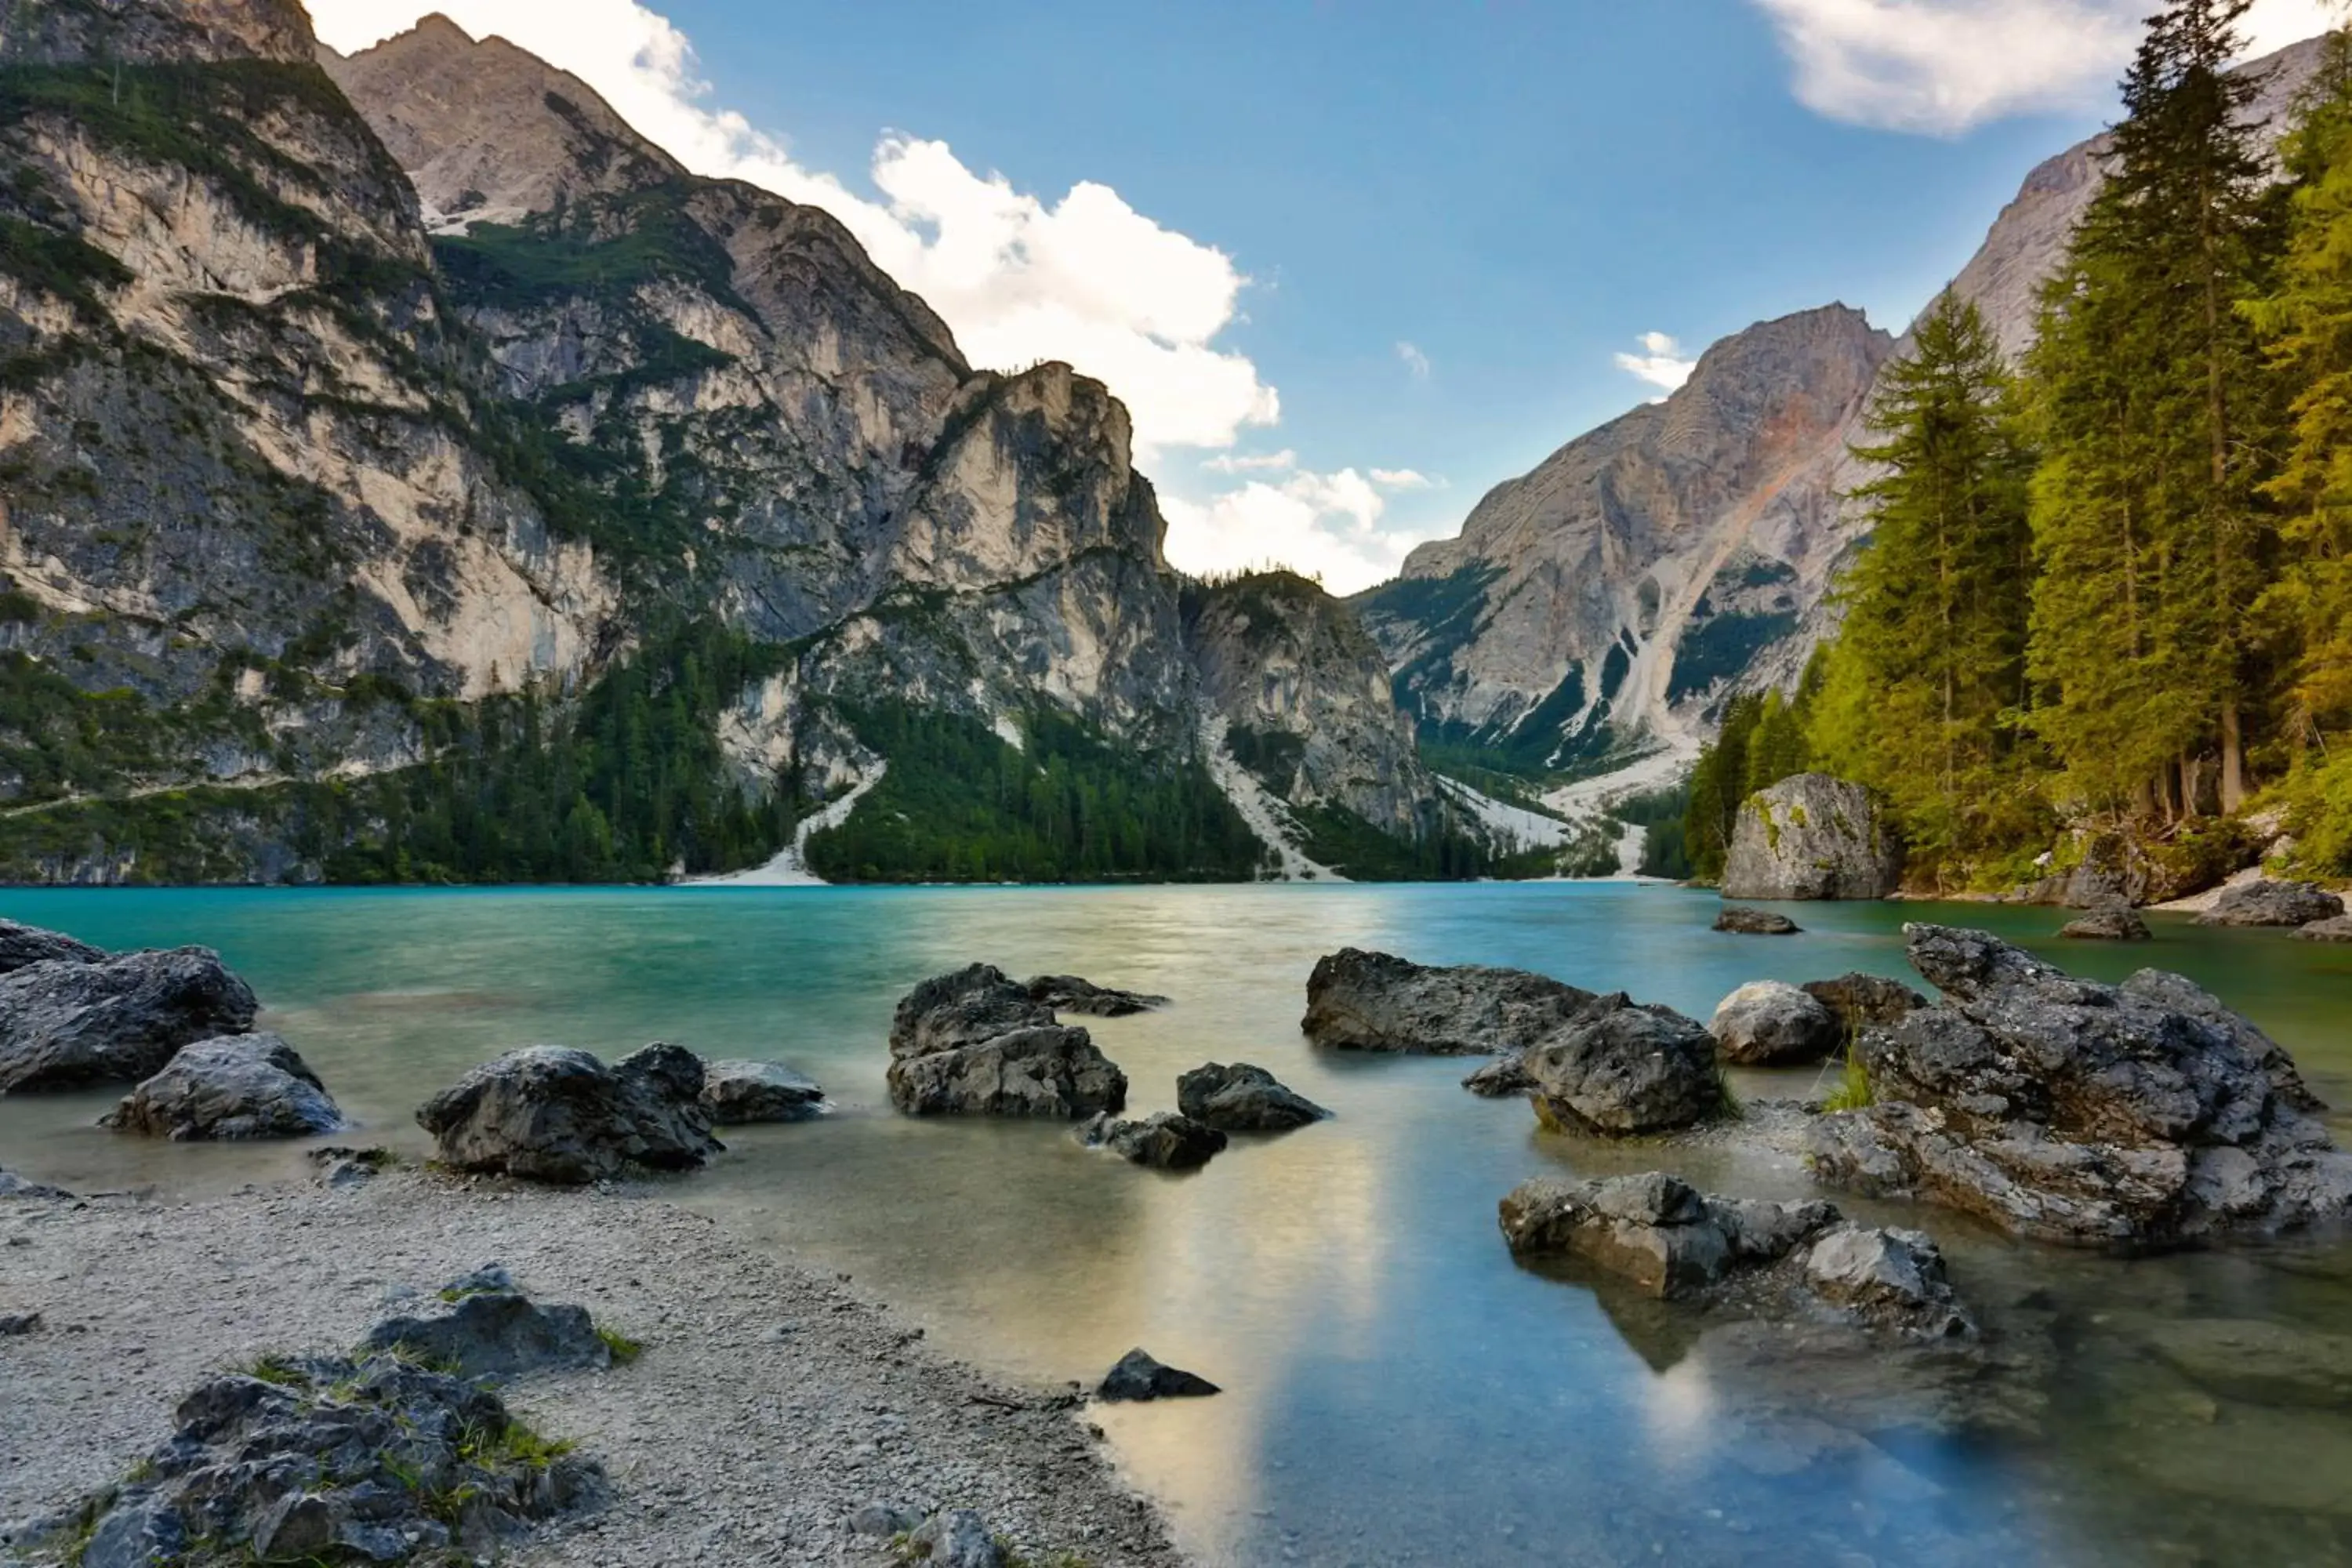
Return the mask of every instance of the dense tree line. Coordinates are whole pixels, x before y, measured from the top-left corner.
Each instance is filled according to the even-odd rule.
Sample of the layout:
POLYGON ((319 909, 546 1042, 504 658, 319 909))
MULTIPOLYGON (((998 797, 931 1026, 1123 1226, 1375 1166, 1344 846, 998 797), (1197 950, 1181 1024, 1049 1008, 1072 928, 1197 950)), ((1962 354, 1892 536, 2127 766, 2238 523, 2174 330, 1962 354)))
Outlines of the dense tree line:
POLYGON ((2231 72, 2247 0, 2177 0, 2154 17, 2127 76, 2105 182, 2041 299, 2035 345, 2013 374, 1974 307, 1948 296, 1921 321, 1912 357, 1891 371, 1861 453, 1880 476, 1858 492, 1874 521, 1872 542, 1842 582, 1844 626, 1801 696, 1799 756, 1759 755, 1761 703, 1736 709, 1695 783, 1687 829, 1693 863, 1715 868, 1741 792, 1811 764, 1859 779, 1883 795, 1909 847, 1914 880, 1950 888, 2014 879, 2066 823, 2126 826, 2148 837, 2196 836, 2215 817, 2273 803, 2287 809, 2307 869, 2352 875, 2352 41, 2336 35, 2272 166, 2251 118, 2256 81, 2231 72))

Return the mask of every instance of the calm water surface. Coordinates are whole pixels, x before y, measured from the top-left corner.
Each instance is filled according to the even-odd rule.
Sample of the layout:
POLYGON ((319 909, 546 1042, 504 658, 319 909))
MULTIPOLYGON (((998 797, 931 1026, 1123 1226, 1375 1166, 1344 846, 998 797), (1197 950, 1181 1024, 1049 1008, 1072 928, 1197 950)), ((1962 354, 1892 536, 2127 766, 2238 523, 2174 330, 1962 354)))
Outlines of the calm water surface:
MULTIPOLYGON (((1713 900, 1660 887, 1552 885, 1424 889, 1318 887, 1100 889, 0 892, 0 912, 113 947, 201 942, 219 948, 372 1138, 423 1152, 409 1110, 467 1067, 512 1045, 555 1040, 611 1055, 661 1037, 713 1056, 775 1057, 819 1077, 842 1109, 822 1123, 737 1131, 719 1165, 673 1189, 757 1244, 855 1276, 954 1353, 1024 1380, 1090 1379, 1135 1343, 1223 1384, 1221 1398, 1101 1413, 1134 1478, 1167 1500, 1188 1544, 1213 1563, 2352 1563, 2352 1244, 2343 1237, 2132 1263, 2016 1245, 1938 1211, 1846 1205, 1933 1230, 2010 1361, 1961 1393, 2013 1417, 2003 1435, 1954 1436, 1941 1402, 1887 1358, 1820 1362, 1690 1316, 1515 1267, 1495 1230, 1496 1200, 1529 1174, 1652 1168, 1658 1154, 1538 1133, 1523 1102, 1482 1102, 1456 1088, 1465 1062, 1318 1054, 1296 1032, 1313 960, 1343 943, 1387 948, 1424 962, 1509 963, 1705 1016, 1742 981, 1903 970, 1896 928, 1906 917, 1987 925, 2055 952, 2051 910, 1810 907, 1798 939, 1741 939, 1709 932, 1713 900), (907 1121, 887 1114, 882 1084, 890 1008, 915 980, 978 958, 1021 974, 1051 969, 1172 995, 1167 1013, 1089 1026, 1131 1079, 1133 1111, 1173 1106, 1175 1075, 1207 1059, 1255 1061, 1339 1113, 1330 1123, 1234 1147, 1198 1175, 1172 1179, 1085 1152, 1053 1126, 907 1121), (2177 1345, 2217 1333, 2257 1351, 2184 1358, 2177 1345), (2302 1374, 2332 1355, 2334 1381, 2302 1374)), ((2352 951, 2166 922, 2152 949, 2065 948, 2063 963, 2105 979, 2151 963, 2191 974, 2273 1031, 2331 1102, 2352 1105, 2352 951)), ((93 1129, 110 1095, 0 1100, 0 1162, 69 1186, 212 1192, 298 1169, 296 1151, 147 1144, 93 1129)), ((1793 1161, 1713 1152, 1672 1158, 1694 1180, 1761 1196, 1811 1190, 1793 1161)), ((1741 1075, 1749 1098, 1807 1092, 1811 1072, 1741 1075)))

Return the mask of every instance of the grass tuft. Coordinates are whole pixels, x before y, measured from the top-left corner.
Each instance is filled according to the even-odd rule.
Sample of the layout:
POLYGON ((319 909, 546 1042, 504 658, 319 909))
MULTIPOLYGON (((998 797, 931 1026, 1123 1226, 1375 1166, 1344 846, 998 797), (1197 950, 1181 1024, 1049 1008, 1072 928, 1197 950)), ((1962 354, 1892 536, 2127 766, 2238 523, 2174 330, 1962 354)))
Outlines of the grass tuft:
POLYGON ((645 1347, 643 1343, 608 1326, 599 1325, 595 1331, 597 1337, 605 1344, 614 1365, 628 1365, 642 1356, 645 1347))
POLYGON ((1868 1108, 1875 1102, 1875 1093, 1865 1067, 1859 1056, 1850 1045, 1841 1062, 1839 1080, 1822 1100, 1822 1110, 1827 1112, 1858 1110, 1868 1108))

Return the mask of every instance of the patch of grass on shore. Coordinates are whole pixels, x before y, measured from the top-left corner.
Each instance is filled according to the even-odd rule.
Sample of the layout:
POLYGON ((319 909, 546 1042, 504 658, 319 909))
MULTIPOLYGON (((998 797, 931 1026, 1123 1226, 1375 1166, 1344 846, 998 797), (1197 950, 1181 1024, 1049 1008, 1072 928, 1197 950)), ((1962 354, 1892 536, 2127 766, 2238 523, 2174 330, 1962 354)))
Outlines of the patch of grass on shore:
POLYGON ((1864 1110, 1875 1103, 1875 1093, 1864 1065, 1850 1044, 1840 1064, 1840 1079, 1821 1103, 1825 1113, 1864 1110))

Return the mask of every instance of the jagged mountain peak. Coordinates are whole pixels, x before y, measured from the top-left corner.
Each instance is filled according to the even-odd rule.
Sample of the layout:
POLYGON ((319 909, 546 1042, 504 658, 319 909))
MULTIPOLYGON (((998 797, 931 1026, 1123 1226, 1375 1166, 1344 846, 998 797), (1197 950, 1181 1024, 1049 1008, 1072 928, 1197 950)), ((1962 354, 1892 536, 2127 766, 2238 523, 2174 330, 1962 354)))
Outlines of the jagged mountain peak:
POLYGON ((478 40, 437 12, 406 31, 352 56, 326 58, 325 66, 403 165, 436 225, 461 230, 474 222, 507 223, 577 203, 586 196, 624 193, 679 179, 686 172, 669 154, 635 132, 589 84, 497 36, 478 40))

